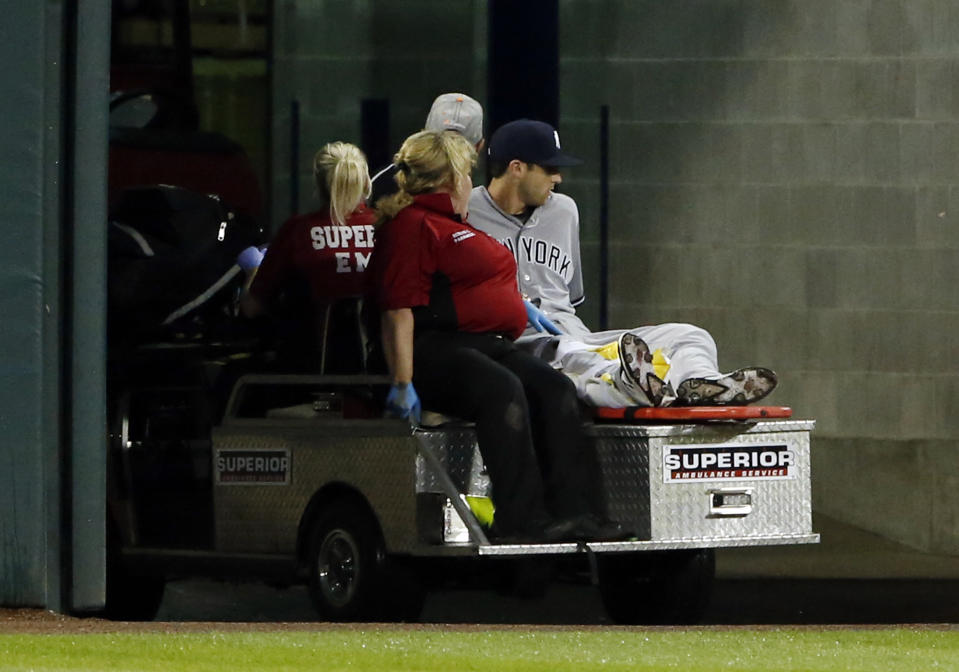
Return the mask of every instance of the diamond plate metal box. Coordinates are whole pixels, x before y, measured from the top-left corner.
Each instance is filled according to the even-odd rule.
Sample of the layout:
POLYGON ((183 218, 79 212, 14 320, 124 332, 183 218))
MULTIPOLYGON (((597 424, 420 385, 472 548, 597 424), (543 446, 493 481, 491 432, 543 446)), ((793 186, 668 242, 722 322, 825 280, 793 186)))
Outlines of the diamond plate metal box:
MULTIPOLYGON (((593 425, 587 428, 600 465, 601 495, 610 517, 629 525, 639 540, 688 544, 749 545, 751 541, 783 539, 784 543, 812 534, 809 437, 814 421, 763 421, 752 423, 726 423, 683 425, 593 425)), ((417 433, 417 439, 432 449, 462 494, 489 495, 490 489, 474 434, 468 426, 456 426, 417 433)), ((416 491, 442 493, 442 484, 423 456, 416 456, 416 491)))
POLYGON ((416 443, 404 423, 386 420, 284 420, 236 421, 213 431, 214 470, 218 475, 226 469, 225 458, 233 456, 266 456, 284 454, 288 456, 286 482, 274 474, 269 482, 217 478, 214 487, 217 552, 292 554, 296 548, 299 525, 312 498, 328 487, 346 487, 362 495, 376 514, 388 548, 397 552, 407 552, 417 544, 415 480, 414 470, 416 443))
MULTIPOLYGON (((452 482, 462 494, 482 496, 489 496, 491 491, 490 482, 479 451, 475 433, 469 425, 453 425, 453 426, 417 432, 415 437, 424 446, 433 451, 439 462, 446 470, 452 482)), ((416 456, 416 482, 417 492, 445 494, 439 476, 420 453, 416 456)))
POLYGON ((809 420, 739 424, 652 426, 596 426, 591 429, 602 468, 606 501, 611 517, 634 526, 640 538, 655 541, 701 541, 707 546, 711 540, 738 538, 747 546, 749 539, 789 538, 812 533, 809 434, 815 424, 809 420))

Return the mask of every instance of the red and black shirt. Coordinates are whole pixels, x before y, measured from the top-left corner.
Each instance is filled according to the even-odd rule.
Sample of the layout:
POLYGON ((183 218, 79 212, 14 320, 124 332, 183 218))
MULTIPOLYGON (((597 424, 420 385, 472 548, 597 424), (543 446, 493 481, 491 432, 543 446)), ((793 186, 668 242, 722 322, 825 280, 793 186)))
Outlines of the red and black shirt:
POLYGON ((438 329, 482 333, 501 333, 514 339, 521 335, 527 323, 526 311, 517 287, 515 260, 507 248, 489 236, 464 223, 454 211, 448 193, 416 195, 413 203, 379 228, 373 260, 375 289, 380 310, 413 309, 416 330, 438 329))
POLYGON ((283 224, 271 243, 249 290, 257 298, 268 303, 293 280, 301 279, 309 285, 311 297, 316 304, 325 304, 337 299, 363 295, 366 286, 365 275, 374 243, 374 212, 362 205, 347 218, 345 225, 336 225, 327 213, 316 212, 292 217, 283 224))

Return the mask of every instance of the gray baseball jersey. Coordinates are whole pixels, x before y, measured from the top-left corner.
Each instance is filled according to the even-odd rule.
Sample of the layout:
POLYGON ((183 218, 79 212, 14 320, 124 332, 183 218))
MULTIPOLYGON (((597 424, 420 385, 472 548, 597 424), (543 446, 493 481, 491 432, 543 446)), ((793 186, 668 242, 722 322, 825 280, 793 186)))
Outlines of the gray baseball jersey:
MULTIPOLYGON (((545 203, 536 209, 525 223, 500 209, 485 187, 480 186, 473 189, 470 200, 468 221, 471 225, 498 240, 511 250, 517 262, 519 290, 530 299, 540 299, 540 308, 566 334, 577 336, 589 334, 589 330, 576 315, 574 307, 584 300, 583 280, 580 258, 578 208, 570 197, 556 193, 551 194, 545 203)), ((537 333, 532 327, 528 327, 525 336, 537 333)))

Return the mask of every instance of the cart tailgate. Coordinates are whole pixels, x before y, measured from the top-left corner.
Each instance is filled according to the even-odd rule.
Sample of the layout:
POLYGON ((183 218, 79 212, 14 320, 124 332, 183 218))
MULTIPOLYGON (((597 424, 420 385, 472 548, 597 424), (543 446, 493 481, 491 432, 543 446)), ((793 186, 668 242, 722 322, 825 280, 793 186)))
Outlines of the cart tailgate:
POLYGON ((735 538, 738 544, 749 545, 754 540, 810 534, 812 530, 809 434, 815 424, 808 420, 688 425, 596 425, 592 430, 605 482, 604 492, 610 516, 633 525, 640 539, 662 542, 701 541, 705 547, 711 542, 735 538))

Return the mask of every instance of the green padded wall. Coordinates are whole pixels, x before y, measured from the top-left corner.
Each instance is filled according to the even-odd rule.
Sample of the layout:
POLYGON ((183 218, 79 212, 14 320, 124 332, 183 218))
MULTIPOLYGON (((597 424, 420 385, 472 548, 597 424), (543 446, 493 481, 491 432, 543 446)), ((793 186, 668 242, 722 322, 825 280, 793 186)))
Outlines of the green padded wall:
POLYGON ((68 3, 49 1, 5 3, 0 33, 0 54, 5 65, 4 94, 0 99, 0 152, 0 223, 4 238, 0 250, 0 438, 0 604, 83 611, 101 606, 104 595, 104 542, 105 474, 104 427, 106 166, 109 59, 109 7, 95 2, 68 3))

